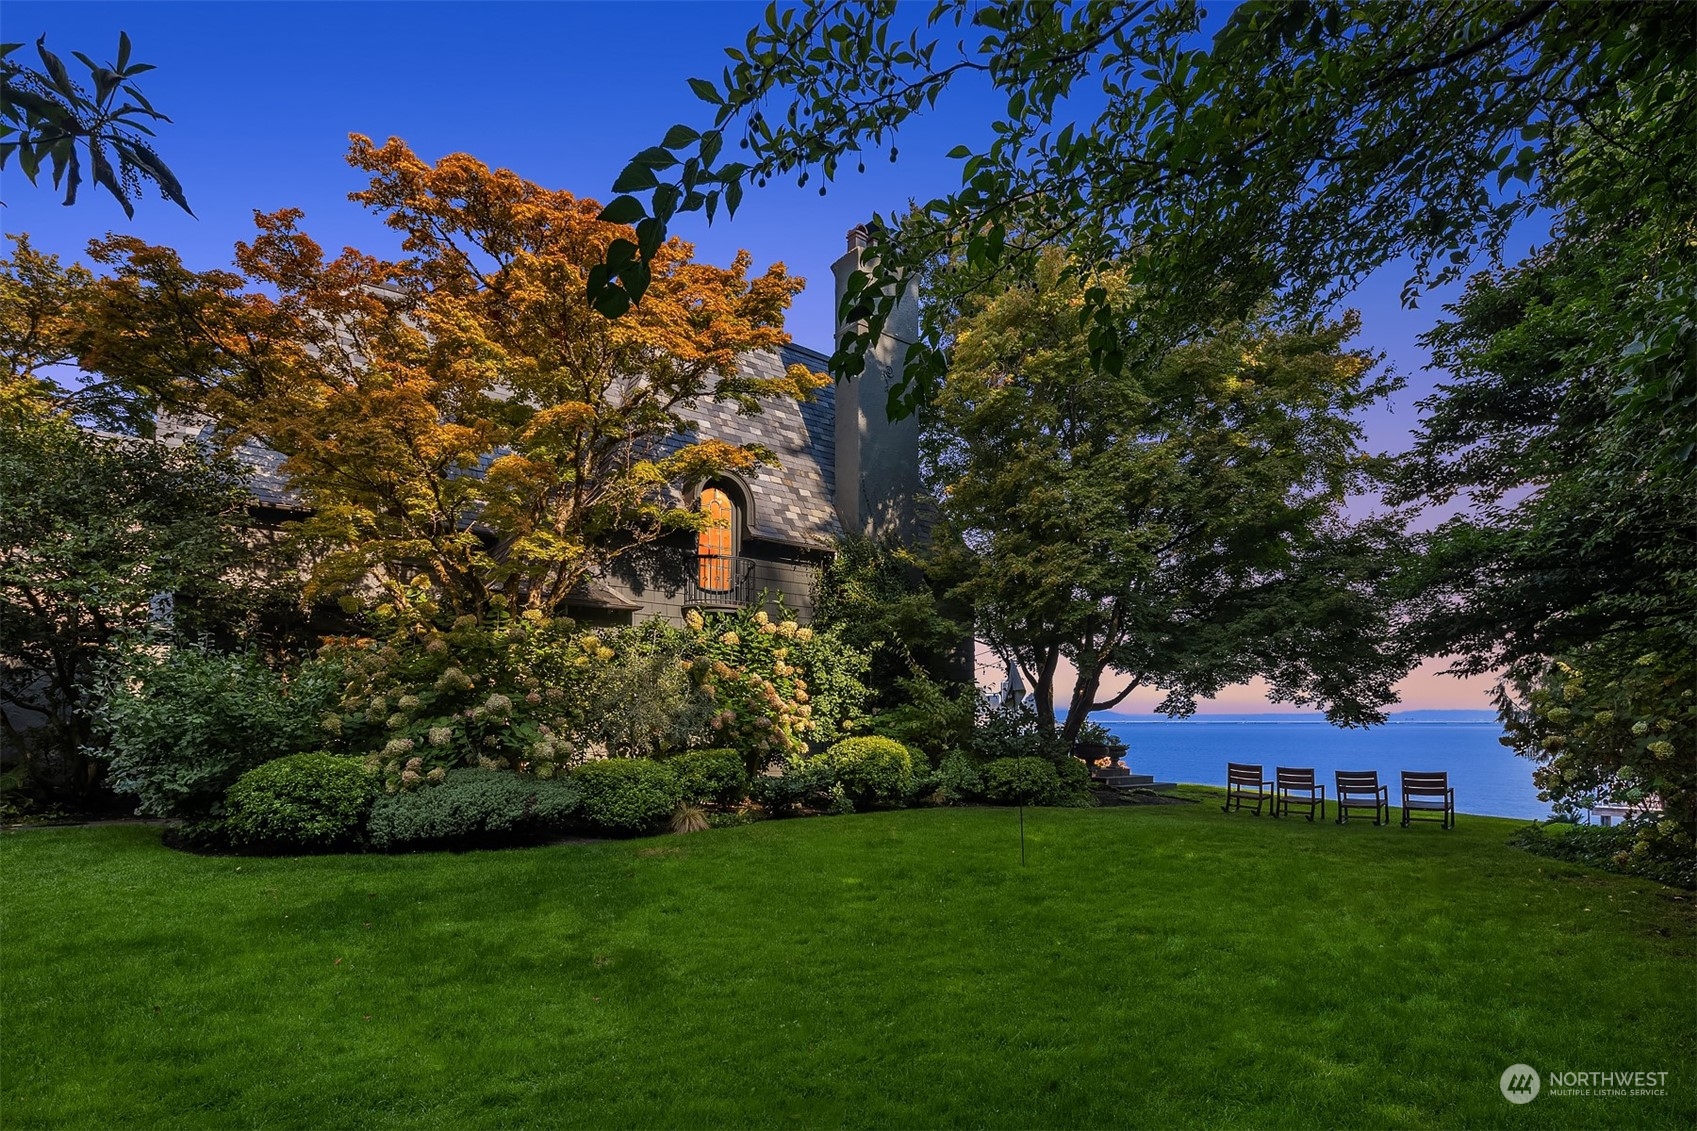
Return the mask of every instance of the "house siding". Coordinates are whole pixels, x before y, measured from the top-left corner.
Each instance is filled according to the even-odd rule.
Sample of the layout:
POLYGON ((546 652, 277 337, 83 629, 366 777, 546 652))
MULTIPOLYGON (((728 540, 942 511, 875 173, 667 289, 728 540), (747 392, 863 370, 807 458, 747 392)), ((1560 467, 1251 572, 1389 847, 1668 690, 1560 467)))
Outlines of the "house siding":
MULTIPOLYGON (((597 623, 637 623, 656 617, 681 626, 689 609, 730 608, 731 603, 706 605, 691 600, 686 572, 693 567, 690 546, 670 543, 639 560, 624 562, 602 580, 598 588, 624 608, 614 608, 610 602, 572 608, 573 617, 597 623)), ((822 566, 829 560, 829 553, 746 539, 739 555, 751 568, 753 592, 765 598, 757 604, 776 616, 781 606, 800 623, 810 623, 813 609, 813 589, 822 566)))

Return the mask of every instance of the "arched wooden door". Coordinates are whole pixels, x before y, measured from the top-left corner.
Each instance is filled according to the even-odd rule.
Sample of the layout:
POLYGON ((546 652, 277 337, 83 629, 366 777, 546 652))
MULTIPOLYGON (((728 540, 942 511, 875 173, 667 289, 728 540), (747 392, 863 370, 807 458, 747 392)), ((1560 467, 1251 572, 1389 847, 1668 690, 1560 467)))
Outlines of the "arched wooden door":
POLYGON ((736 508, 728 494, 718 487, 707 487, 701 493, 699 508, 711 524, 697 533, 697 584, 701 590, 709 592, 729 592, 733 587, 735 557, 737 549, 736 508))

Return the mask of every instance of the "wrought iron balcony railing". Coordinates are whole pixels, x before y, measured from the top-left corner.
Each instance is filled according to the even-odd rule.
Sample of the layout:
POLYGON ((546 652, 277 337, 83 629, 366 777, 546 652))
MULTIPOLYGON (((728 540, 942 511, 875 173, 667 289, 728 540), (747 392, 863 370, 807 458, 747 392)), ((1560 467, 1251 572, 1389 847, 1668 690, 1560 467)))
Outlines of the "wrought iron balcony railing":
POLYGON ((688 575, 686 579, 684 598, 686 604, 701 607, 740 607, 752 604, 756 598, 753 560, 734 555, 692 555, 687 561, 688 575))

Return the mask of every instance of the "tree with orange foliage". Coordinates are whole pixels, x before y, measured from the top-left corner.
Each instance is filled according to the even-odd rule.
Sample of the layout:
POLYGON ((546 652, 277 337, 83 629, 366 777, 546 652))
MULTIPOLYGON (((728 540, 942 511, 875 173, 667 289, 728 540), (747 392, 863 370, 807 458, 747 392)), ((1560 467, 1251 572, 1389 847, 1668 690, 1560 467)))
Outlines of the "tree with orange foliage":
POLYGON ((780 378, 751 377, 738 363, 744 353, 786 344, 783 313, 803 284, 778 263, 754 278, 746 251, 728 269, 694 262, 692 245, 674 239, 657 249, 646 299, 628 317, 608 322, 584 301, 588 273, 634 230, 598 220, 598 202, 548 189, 459 153, 428 164, 396 138, 381 147, 356 134, 347 160, 372 178, 354 197, 403 234, 407 258, 392 263, 348 249, 331 259, 300 228, 296 209, 256 216, 258 236, 236 248, 246 290, 222 273, 188 272, 172 252, 120 237, 94 244, 94 257, 114 270, 99 284, 84 368, 147 374, 165 358, 179 378, 173 398, 195 400, 234 440, 253 438, 287 457, 282 467, 313 512, 300 531, 324 546, 308 588, 315 593, 353 592, 375 578, 394 604, 480 617, 497 606, 552 615, 617 558, 704 522, 676 489, 724 470, 747 470, 771 459, 769 452, 695 435, 689 408, 710 397, 754 414, 768 397, 808 398, 827 379, 796 365, 780 378))

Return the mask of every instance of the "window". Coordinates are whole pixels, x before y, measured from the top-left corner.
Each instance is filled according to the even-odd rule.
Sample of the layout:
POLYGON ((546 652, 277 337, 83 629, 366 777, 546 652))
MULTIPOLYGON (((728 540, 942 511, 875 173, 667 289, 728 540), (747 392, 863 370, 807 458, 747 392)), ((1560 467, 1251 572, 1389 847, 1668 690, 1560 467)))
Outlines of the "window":
POLYGON ((1602 827, 1611 827, 1612 818, 1611 815, 1604 814, 1600 816, 1600 823, 1602 827))
POLYGON ((697 584, 702 591, 727 592, 732 589, 737 538, 736 508, 728 494, 719 487, 707 487, 701 493, 699 509, 712 523, 697 533, 697 584))

